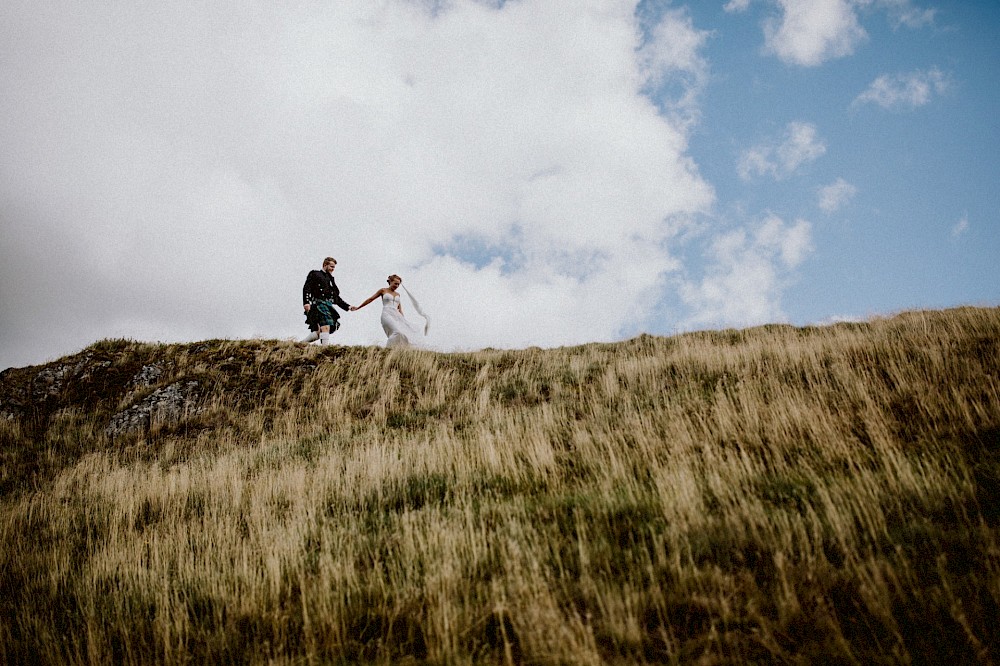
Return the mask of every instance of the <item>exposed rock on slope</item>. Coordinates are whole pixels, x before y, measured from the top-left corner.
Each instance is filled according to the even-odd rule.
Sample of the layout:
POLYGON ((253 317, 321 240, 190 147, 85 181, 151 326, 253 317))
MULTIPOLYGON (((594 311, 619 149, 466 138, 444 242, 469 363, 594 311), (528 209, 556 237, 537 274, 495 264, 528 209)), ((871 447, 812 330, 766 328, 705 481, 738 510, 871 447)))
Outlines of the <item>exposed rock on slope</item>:
POLYGON ((193 416, 203 412, 203 407, 198 404, 199 385, 197 381, 179 381, 155 390, 155 391, 131 406, 113 415, 104 432, 111 437, 124 434, 145 431, 155 422, 177 423, 189 416, 193 416))

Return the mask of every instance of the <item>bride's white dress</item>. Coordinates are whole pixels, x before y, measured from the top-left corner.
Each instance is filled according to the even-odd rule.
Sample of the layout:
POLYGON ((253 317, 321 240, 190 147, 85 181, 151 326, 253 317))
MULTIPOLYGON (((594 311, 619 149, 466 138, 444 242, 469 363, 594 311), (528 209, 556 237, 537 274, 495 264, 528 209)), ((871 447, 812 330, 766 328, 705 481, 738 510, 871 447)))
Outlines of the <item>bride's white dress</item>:
POLYGON ((383 307, 381 317, 381 324, 387 336, 387 347, 418 345, 422 333, 408 322, 399 311, 400 298, 398 294, 394 296, 385 292, 382 296, 383 307))

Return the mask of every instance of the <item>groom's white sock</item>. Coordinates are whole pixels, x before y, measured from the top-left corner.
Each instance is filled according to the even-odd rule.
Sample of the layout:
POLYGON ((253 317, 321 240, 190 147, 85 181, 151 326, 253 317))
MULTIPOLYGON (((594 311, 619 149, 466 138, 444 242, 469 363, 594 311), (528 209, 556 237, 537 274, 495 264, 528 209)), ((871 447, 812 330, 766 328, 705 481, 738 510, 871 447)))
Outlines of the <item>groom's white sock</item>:
POLYGON ((310 343, 315 341, 319 339, 319 333, 315 331, 312 332, 300 341, 303 343, 310 343))
POLYGON ((320 345, 329 345, 330 332, 323 332, 319 334, 320 345))

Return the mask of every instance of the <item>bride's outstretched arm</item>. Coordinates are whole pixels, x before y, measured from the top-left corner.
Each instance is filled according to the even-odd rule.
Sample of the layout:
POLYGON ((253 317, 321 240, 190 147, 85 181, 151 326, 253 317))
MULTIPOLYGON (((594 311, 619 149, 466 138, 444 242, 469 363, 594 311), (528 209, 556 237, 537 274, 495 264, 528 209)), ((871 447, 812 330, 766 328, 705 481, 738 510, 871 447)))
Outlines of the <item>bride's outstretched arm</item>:
POLYGON ((351 311, 359 310, 367 305, 383 294, 386 289, 382 288, 377 291, 370 297, 358 306, 352 306, 351 311))

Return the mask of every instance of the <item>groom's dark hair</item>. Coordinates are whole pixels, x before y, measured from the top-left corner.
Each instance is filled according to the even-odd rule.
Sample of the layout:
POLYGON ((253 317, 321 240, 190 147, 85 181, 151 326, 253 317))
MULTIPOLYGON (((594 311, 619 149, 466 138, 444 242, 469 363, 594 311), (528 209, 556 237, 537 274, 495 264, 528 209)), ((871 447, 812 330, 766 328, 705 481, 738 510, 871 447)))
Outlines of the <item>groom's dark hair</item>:
POLYGON ((335 258, 331 257, 326 257, 323 261, 323 266, 327 266, 326 265, 331 263, 335 265, 337 264, 337 262, 335 258))

